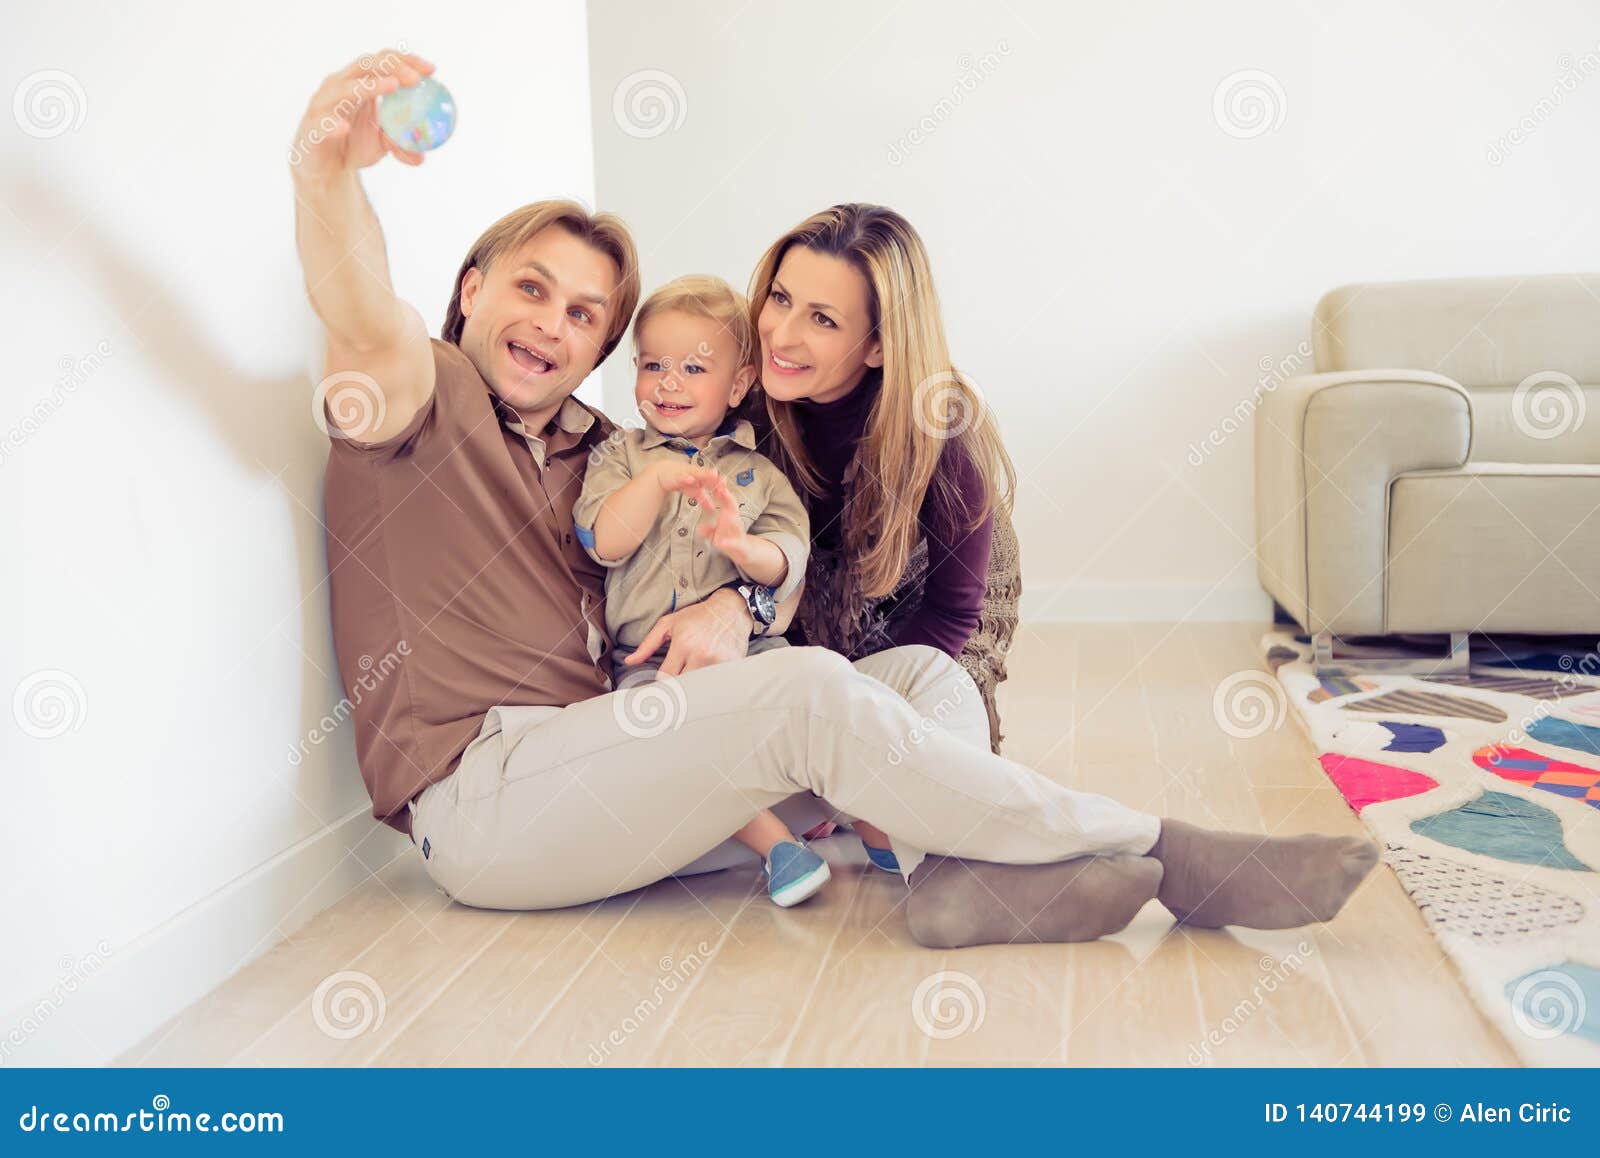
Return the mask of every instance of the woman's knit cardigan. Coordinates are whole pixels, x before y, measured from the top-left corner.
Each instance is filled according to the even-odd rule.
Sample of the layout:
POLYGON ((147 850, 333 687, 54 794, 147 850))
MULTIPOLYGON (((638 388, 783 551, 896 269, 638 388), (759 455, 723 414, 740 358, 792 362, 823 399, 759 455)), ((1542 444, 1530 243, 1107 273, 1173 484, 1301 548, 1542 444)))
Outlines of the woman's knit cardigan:
MULTIPOLYGON (((851 569, 842 565, 841 552, 822 550, 813 541, 801 603, 796 618, 800 642, 827 647, 855 660, 895 646, 896 628, 915 614, 921 604, 928 565, 927 539, 919 538, 908 558, 906 569, 894 590, 883 597, 863 597, 851 569)), ((1008 510, 1002 506, 995 509, 986 590, 978 624, 958 660, 977 684, 988 714, 992 751, 999 753, 1002 737, 996 702, 997 685, 1007 677, 1006 662, 1016 629, 1021 588, 1019 545, 1008 510)), ((845 474, 844 516, 848 526, 855 496, 851 484, 857 465, 853 461, 845 474)))

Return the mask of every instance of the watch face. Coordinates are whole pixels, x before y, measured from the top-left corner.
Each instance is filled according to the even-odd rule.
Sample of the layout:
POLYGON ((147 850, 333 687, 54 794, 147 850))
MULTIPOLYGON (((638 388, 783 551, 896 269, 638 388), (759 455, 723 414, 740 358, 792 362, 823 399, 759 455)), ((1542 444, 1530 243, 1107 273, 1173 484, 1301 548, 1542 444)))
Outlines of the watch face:
POLYGON ((752 609, 757 619, 764 624, 770 625, 775 619, 776 608, 772 588, 762 585, 758 585, 753 588, 751 597, 752 609))

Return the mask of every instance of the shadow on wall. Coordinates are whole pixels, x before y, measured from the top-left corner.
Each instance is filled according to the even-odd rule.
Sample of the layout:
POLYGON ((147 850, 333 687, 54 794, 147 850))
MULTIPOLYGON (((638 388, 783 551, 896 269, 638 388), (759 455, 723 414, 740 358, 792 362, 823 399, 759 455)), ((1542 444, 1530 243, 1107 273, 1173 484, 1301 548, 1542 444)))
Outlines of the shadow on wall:
MULTIPOLYGON (((310 416, 312 385, 303 375, 253 379, 231 362, 223 349, 208 340, 203 325, 185 312, 184 304, 105 233, 65 188, 12 172, 3 177, 5 203, 44 236, 61 238, 58 252, 81 267, 97 285, 109 306, 139 343, 140 352, 156 379, 203 417, 241 464, 278 483, 294 506, 293 545, 299 598, 296 607, 270 612, 280 625, 297 616, 302 657, 297 738, 313 734, 343 693, 337 685, 328 615, 326 558, 321 503, 325 440, 310 416), (312 656, 327 657, 325 671, 312 656)), ((356 778, 352 743, 342 741, 313 749, 282 784, 303 801, 302 786, 335 778, 356 778)), ((275 769, 289 763, 290 742, 267 756, 275 769)), ((316 816, 324 826, 336 822, 337 816, 316 816)), ((225 828, 217 834, 219 845, 230 840, 225 828)))

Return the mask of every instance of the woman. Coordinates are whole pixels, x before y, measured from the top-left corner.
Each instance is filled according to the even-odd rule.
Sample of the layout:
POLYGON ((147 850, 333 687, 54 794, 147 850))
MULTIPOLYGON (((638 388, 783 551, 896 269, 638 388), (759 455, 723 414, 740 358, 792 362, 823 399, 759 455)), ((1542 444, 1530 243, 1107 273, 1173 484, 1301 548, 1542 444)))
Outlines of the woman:
POLYGON ((929 644, 956 658, 976 681, 988 711, 991 749, 999 753, 1001 736, 995 696, 1017 620, 1020 581, 1018 548, 1008 512, 1015 471, 980 395, 951 366, 927 253, 907 219, 884 207, 845 203, 816 214, 777 239, 757 266, 750 287, 751 308, 761 343, 761 380, 771 432, 763 447, 782 466, 809 507, 813 542, 804 595, 791 635, 857 659, 898 645, 929 644))

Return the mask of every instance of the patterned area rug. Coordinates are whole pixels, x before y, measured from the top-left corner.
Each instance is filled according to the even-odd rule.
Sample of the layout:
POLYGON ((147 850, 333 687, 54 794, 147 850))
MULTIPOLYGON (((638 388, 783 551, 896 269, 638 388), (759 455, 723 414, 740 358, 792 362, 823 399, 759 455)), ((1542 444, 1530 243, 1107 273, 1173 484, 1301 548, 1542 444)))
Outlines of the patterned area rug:
POLYGON ((1318 679, 1308 637, 1279 629, 1261 641, 1267 665, 1278 677, 1272 693, 1283 696, 1306 728, 1328 776, 1386 849, 1384 858, 1423 913, 1480 1007, 1527 1063, 1539 1065, 1600 1065, 1600 657, 1592 640, 1473 638, 1473 666, 1467 676, 1429 678, 1385 675, 1318 679))

